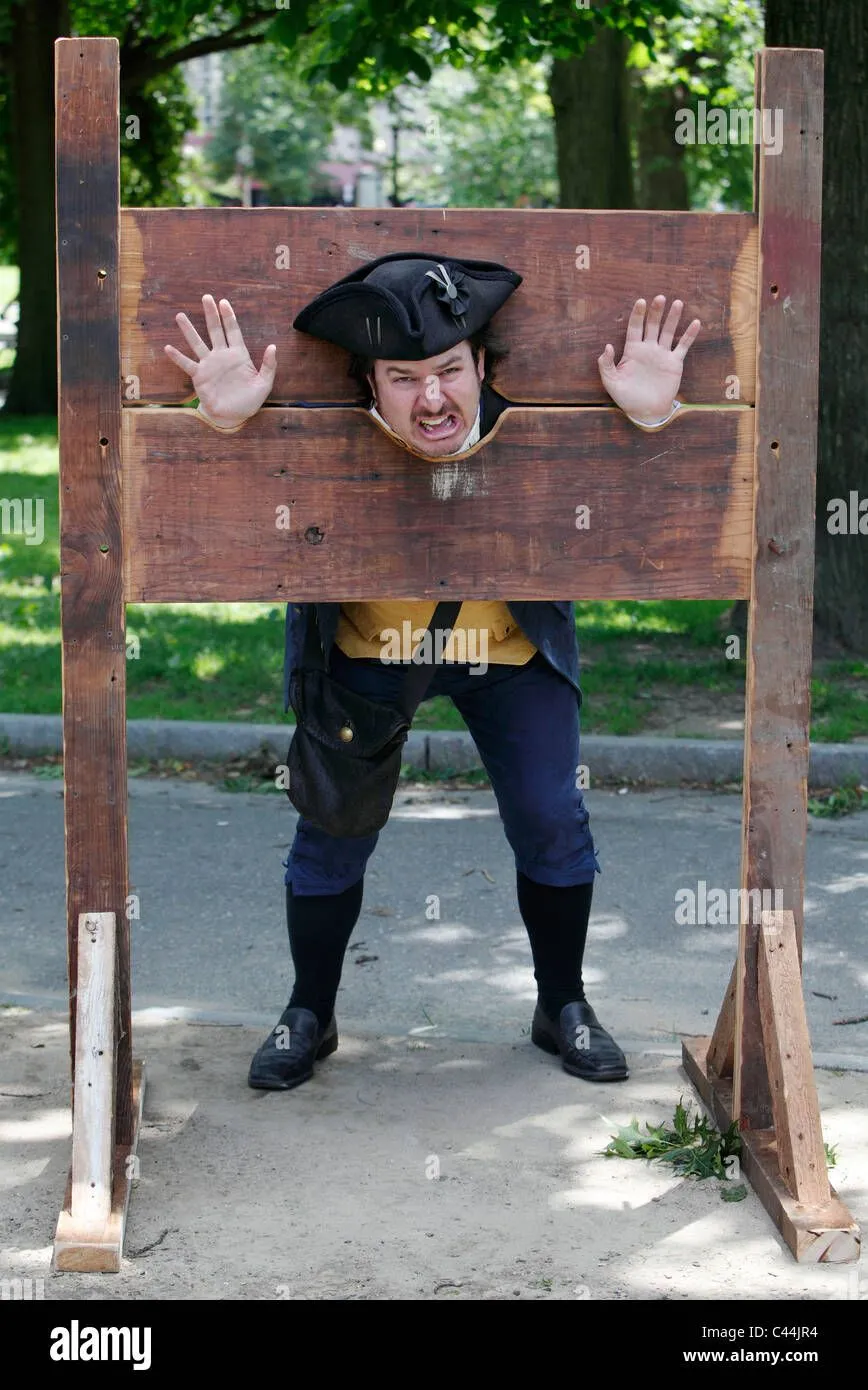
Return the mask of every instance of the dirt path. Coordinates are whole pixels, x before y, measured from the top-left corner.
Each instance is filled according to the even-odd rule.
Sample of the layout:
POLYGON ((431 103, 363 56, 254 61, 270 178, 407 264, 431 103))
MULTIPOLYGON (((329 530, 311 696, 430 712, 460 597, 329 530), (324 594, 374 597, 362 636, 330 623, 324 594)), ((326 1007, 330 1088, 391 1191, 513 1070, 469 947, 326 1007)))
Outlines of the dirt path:
MULTIPOLYGON (((64 1017, 5 1009, 0 1016, 2 1059, 0 1090, 0 1278, 43 1277, 46 1299, 556 1299, 560 1300, 841 1299, 858 1296, 859 1267, 796 1266, 752 1191, 739 1203, 722 1202, 719 1183, 676 1180, 664 1169, 599 1156, 614 1121, 670 1119, 676 1100, 690 1091, 672 1055, 635 1055, 629 1083, 598 1087, 574 1080, 527 1041, 495 1045, 349 1035, 311 1082, 287 1094, 254 1093, 245 1086, 246 1068, 260 1036, 249 1029, 138 1019, 135 1048, 149 1072, 138 1181, 131 1202, 126 1261, 120 1275, 49 1275, 50 1245, 69 1158, 69 1120, 64 1017)), ((827 1141, 840 1145, 833 1182, 864 1224, 868 1218, 868 1166, 864 1073, 818 1073, 827 1141)))

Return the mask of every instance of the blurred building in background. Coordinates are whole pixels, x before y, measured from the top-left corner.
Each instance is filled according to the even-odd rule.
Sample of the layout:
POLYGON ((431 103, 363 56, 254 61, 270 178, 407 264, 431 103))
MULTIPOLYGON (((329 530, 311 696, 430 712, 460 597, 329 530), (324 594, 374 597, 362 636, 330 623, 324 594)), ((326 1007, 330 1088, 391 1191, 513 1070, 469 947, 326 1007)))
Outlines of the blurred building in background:
MULTIPOLYGON (((360 132, 352 126, 335 126, 327 157, 318 167, 324 191, 312 204, 375 207, 395 206, 394 189, 398 188, 397 205, 415 205, 412 195, 412 164, 436 159, 437 117, 430 114, 424 91, 404 87, 388 101, 373 102, 369 116, 375 133, 372 148, 364 148, 360 132)), ((183 69, 197 115, 197 125, 185 138, 184 153, 190 156, 205 151, 218 121, 225 54, 217 53, 188 61, 183 69)), ((227 204, 258 206, 268 204, 268 188, 246 175, 242 161, 238 171, 238 196, 215 191, 214 197, 227 204)), ((448 69, 435 74, 438 88, 453 90, 457 100, 467 81, 464 75, 448 69)))
MULTIPOLYGON (((314 205, 338 205, 375 207, 389 205, 382 169, 388 158, 385 138, 387 131, 384 122, 388 115, 385 106, 379 113, 380 102, 372 114, 372 122, 377 129, 384 124, 383 134, 378 136, 373 150, 364 149, 359 131, 350 126, 336 126, 326 158, 318 167, 323 188, 330 191, 312 200, 314 205)), ((205 151, 218 121, 225 54, 215 53, 189 61, 182 67, 197 114, 197 126, 185 136, 184 153, 191 156, 205 151)), ((229 205, 263 206, 269 203, 267 187, 245 173, 242 147, 238 173, 239 193, 235 198, 217 190, 212 194, 219 202, 229 205)))

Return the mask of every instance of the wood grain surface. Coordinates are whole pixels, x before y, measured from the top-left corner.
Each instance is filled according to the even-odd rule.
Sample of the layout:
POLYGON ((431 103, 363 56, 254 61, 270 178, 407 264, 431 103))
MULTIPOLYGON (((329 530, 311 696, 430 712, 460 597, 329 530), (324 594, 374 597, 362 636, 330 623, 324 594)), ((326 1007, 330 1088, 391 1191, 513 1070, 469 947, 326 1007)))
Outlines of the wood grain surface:
POLYGON ((190 355, 174 315, 184 310, 208 343, 201 303, 203 293, 229 298, 257 369, 269 342, 278 348, 272 402, 358 400, 355 383, 347 377, 348 352, 291 328, 298 311, 329 286, 378 256, 403 251, 499 262, 525 278, 492 321, 511 353, 498 370, 496 387, 512 401, 599 404, 610 400, 599 378, 597 359, 611 340, 619 361, 633 301, 661 293, 684 300, 680 330, 697 316, 703 326, 685 361, 682 398, 697 403, 753 402, 755 394, 756 219, 751 213, 617 212, 560 210, 281 208, 121 209, 123 400, 178 404, 194 398, 190 379, 162 350, 167 343, 190 355), (577 268, 577 249, 587 247, 587 269, 577 268))
POLYGON ((113 912, 116 921, 117 1079, 116 1143, 130 1142, 133 1123, 130 1018, 129 924, 125 911, 128 890, 125 673, 125 610, 122 584, 121 465, 121 405, 118 390, 119 350, 118 199, 119 195, 118 40, 61 39, 55 43, 59 349, 60 542, 66 869, 71 1048, 75 1059, 75 1003, 79 915, 88 912, 113 912))
POLYGON ((144 408, 124 411, 125 596, 127 601, 222 600, 304 601, 379 598, 547 599, 687 597, 735 598, 749 593, 752 534, 752 410, 741 408, 684 412, 664 432, 642 433, 611 408, 509 407, 488 437, 461 459, 432 462, 408 453, 359 408, 265 408, 238 433, 220 436, 188 408, 144 408))

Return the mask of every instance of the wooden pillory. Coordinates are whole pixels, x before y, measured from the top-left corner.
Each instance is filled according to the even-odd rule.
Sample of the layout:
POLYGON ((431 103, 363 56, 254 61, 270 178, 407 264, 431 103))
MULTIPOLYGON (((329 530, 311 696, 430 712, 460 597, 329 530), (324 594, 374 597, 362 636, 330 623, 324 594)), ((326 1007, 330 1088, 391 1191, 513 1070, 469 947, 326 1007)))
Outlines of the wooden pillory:
POLYGON ((144 1090, 142 1068, 132 1059, 126 798, 125 604, 172 601, 339 601, 383 596, 411 599, 749 599, 739 952, 713 1037, 683 1040, 683 1066, 719 1125, 740 1122, 743 1169, 798 1260, 843 1262, 858 1258, 859 1230, 828 1182, 801 982, 812 618, 821 203, 822 52, 766 49, 758 55, 756 106, 783 123, 780 153, 755 151, 755 210, 742 214, 558 210, 144 209, 119 207, 119 61, 115 38, 75 38, 56 41, 56 97, 64 770, 73 1112, 72 1171, 54 1245, 57 1270, 118 1270, 144 1090), (496 319, 512 350, 496 385, 514 404, 459 464, 432 464, 394 443, 357 404, 341 350, 291 330, 292 317, 313 296, 366 261, 400 249, 506 262, 526 278, 496 319), (664 432, 647 435, 628 423, 603 390, 595 361, 608 340, 617 344, 635 297, 662 292, 685 299, 682 326, 699 316, 703 330, 687 358, 682 395, 690 403, 664 432), (218 435, 189 409, 190 382, 162 351, 166 342, 182 347, 175 312, 199 316, 203 292, 230 297, 255 363, 274 341, 279 365, 271 399, 239 434, 218 435), (747 904, 778 889, 785 910, 756 917, 747 904), (577 530, 576 508, 590 507, 590 528, 577 530), (290 529, 275 523, 288 505, 290 529))

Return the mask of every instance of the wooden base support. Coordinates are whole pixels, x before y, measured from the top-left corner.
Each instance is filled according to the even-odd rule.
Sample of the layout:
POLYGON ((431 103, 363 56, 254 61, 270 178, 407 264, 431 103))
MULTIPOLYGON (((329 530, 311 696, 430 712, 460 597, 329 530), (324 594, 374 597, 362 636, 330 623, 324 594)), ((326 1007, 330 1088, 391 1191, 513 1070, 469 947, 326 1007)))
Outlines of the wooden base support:
POLYGON ((758 997, 781 1176, 789 1192, 806 1206, 821 1208, 828 1202, 830 1193, 800 967, 794 917, 792 911, 762 911, 758 955, 758 997))
POLYGON ((55 1271, 86 1272, 119 1272, 120 1268, 128 1207, 133 1180, 137 1175, 136 1151, 143 1107, 145 1084, 145 1071, 143 1062, 133 1062, 133 1102, 134 1130, 131 1144, 114 1147, 112 1167, 112 1195, 110 1215, 103 1224, 77 1222, 72 1214, 72 1170, 69 1176, 63 1208, 58 1219, 54 1243, 53 1267, 55 1271))
MULTIPOLYGON (((740 1135, 742 1147, 740 1161, 743 1174, 754 1189, 798 1263, 846 1263, 859 1260, 860 1234, 858 1224, 830 1186, 829 1200, 821 1204, 801 1203, 793 1197, 781 1179, 776 1137, 773 1130, 743 1130, 740 1135)), ((711 1038, 698 1037, 682 1038, 682 1066, 721 1132, 732 1124, 732 1079, 719 1077, 708 1067, 707 1058, 711 1038)))

